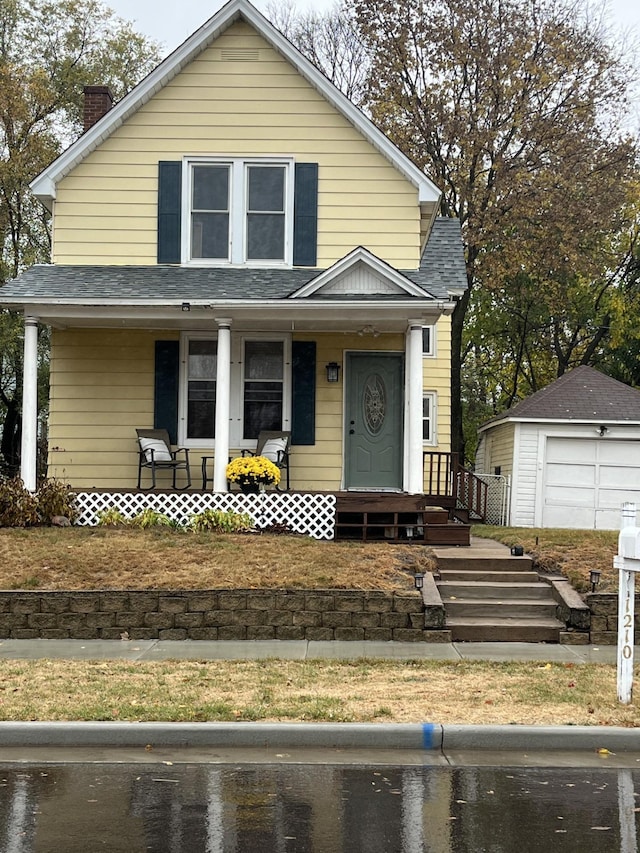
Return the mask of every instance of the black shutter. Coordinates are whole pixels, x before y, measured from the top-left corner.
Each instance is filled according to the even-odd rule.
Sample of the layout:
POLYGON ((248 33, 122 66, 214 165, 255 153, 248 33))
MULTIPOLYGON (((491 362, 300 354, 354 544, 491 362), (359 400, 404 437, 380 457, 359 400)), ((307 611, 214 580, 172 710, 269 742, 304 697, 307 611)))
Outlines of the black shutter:
POLYGON ((294 211, 294 233, 293 266, 317 266, 317 221, 318 185, 318 163, 296 163, 295 168, 294 211))
POLYGON ((177 444, 178 410, 179 360, 179 340, 156 340, 155 345, 155 376, 154 399, 154 429, 168 429, 172 444, 177 444))
POLYGON ((158 229, 157 260, 159 264, 178 264, 181 260, 181 215, 182 193, 182 163, 178 161, 160 161, 158 176, 158 229))
POLYGON ((312 341, 292 341, 292 445, 315 445, 315 409, 316 387, 316 343, 312 341))

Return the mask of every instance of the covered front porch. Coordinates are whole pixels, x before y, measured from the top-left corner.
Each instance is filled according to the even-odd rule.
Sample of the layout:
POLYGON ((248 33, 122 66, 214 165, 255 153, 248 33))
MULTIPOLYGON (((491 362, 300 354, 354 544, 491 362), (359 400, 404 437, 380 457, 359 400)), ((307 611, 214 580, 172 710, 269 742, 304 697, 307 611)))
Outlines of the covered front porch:
POLYGON ((25 313, 22 458, 21 475, 28 489, 36 485, 37 337, 40 323, 52 328, 48 475, 58 477, 79 491, 128 490, 137 483, 139 451, 136 434, 139 429, 166 429, 172 445, 188 449, 195 474, 207 459, 207 480, 215 494, 226 494, 228 459, 254 449, 261 430, 290 432, 290 490, 307 493, 355 491, 425 494, 424 448, 447 452, 450 446, 449 317, 454 301, 433 297, 427 271, 398 272, 360 248, 327 270, 215 270, 166 266, 126 267, 47 267, 30 269, 16 284, 13 300, 25 313), (39 300, 32 292, 46 287, 50 298, 39 300))

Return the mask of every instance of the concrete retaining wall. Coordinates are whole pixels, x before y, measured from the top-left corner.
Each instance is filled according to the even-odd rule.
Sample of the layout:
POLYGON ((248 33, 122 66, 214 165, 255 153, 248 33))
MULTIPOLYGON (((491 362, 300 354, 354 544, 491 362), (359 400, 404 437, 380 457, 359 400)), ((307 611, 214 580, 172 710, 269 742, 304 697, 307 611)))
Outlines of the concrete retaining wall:
MULTIPOLYGON (((586 600, 591 611, 590 640, 593 645, 617 645, 618 615, 618 593, 593 593, 586 596, 586 600)), ((634 628, 637 638, 640 634, 640 594, 635 596, 635 611, 634 628)))
POLYGON ((0 638, 26 639, 37 638, 60 639, 121 639, 200 640, 333 640, 447 641, 449 632, 438 630, 444 623, 444 615, 425 605, 418 591, 394 592, 346 590, 245 590, 147 591, 115 591, 111 590, 46 592, 0 591, 0 638))

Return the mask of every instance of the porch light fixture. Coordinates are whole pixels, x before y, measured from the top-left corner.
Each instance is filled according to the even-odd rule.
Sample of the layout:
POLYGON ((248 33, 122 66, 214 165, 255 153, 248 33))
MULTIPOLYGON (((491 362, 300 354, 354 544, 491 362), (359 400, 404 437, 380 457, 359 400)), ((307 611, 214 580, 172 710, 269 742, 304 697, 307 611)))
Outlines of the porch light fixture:
POLYGON ((339 380, 340 365, 336 362, 331 362, 326 365, 326 374, 328 383, 337 383, 339 380))
POLYGON ((424 583, 424 573, 420 572, 414 574, 414 585, 417 590, 422 590, 424 583))
POLYGON ((377 338, 380 334, 379 330, 372 325, 368 324, 361 328, 358 332, 358 336, 371 336, 377 338))
POLYGON ((181 308, 182 312, 188 312, 191 310, 191 306, 189 302, 183 302, 181 308))
POLYGON ((594 592, 600 581, 601 574, 601 570, 594 570, 596 569, 590 571, 590 575, 591 591, 594 592))
POLYGON ((608 432, 608 428, 604 425, 600 425, 599 430, 598 428, 598 433, 600 437, 604 437, 604 435, 608 432))

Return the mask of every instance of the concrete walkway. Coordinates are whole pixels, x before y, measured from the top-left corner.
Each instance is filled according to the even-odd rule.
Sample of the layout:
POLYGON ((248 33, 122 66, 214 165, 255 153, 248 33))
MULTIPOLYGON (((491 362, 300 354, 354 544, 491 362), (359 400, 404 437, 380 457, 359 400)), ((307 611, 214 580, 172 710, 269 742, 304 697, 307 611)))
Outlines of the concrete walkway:
MULTIPOLYGON (((451 661, 466 659, 505 661, 512 660, 575 663, 616 663, 617 651, 615 646, 578 646, 537 643, 414 643, 359 641, 285 641, 271 640, 249 641, 174 641, 64 640, 44 639, 24 640, 0 639, 0 659, 25 659, 146 660, 238 660, 275 658, 293 660, 370 658, 393 659, 413 659, 451 661)), ((640 647, 635 647, 635 655, 640 654, 640 647)))

